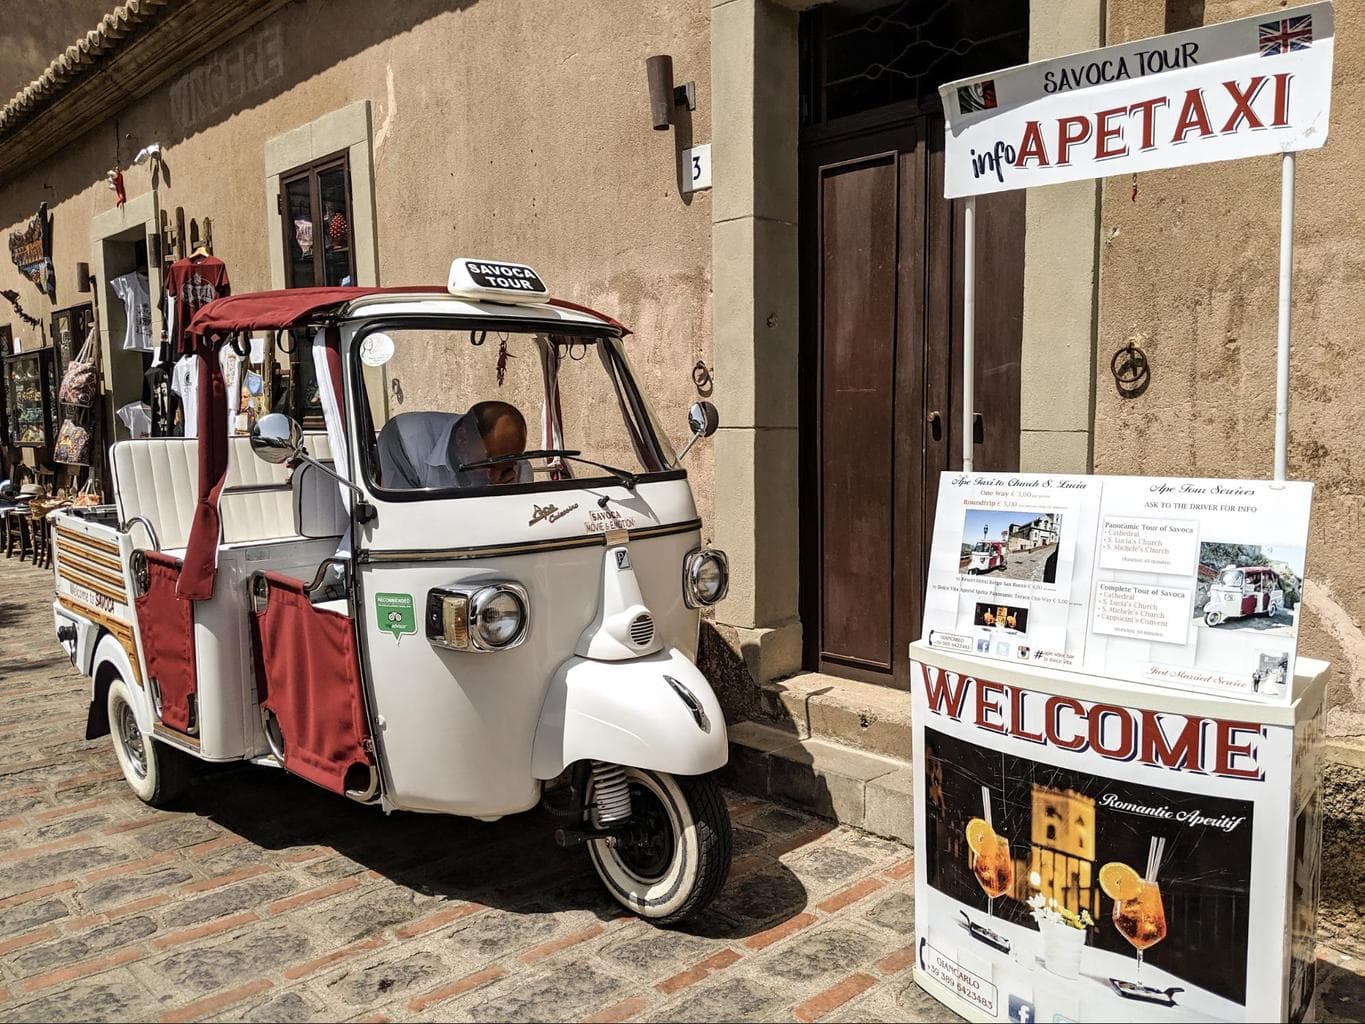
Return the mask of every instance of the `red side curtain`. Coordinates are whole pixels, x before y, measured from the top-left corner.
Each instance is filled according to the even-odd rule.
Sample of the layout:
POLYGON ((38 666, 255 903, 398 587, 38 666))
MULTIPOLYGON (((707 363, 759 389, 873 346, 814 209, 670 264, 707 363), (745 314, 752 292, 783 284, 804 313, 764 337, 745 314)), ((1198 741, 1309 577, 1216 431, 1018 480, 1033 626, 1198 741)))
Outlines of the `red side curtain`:
POLYGON ((149 582, 148 591, 134 601, 148 679, 155 679, 162 698, 161 720, 172 729, 188 733, 191 723, 191 701, 197 690, 197 673, 193 634, 193 615, 190 601, 178 597, 176 591, 182 568, 178 561, 159 552, 146 551, 149 582))
POLYGON ((333 792, 344 792, 346 772, 353 766, 373 766, 373 760, 367 748, 369 733, 363 707, 360 675, 353 620, 347 616, 312 606, 300 581, 272 573, 264 573, 269 589, 265 612, 254 615, 261 672, 262 705, 275 715, 283 738, 285 768, 333 792))
POLYGON ((227 471, 228 453, 226 393, 216 345, 206 345, 199 348, 194 357, 200 360, 198 382, 198 499, 192 522, 178 589, 179 596, 189 601, 209 600, 213 595, 220 528, 218 502, 227 471))

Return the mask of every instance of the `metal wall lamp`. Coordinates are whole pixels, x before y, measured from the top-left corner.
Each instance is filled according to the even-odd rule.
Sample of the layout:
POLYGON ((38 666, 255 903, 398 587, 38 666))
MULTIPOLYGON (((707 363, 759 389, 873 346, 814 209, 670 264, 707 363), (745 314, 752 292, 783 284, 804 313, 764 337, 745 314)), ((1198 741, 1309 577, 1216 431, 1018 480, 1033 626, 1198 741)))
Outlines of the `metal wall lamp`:
POLYGON ((696 82, 689 82, 675 87, 673 83, 673 70, 671 55, 654 55, 645 59, 649 88, 651 117, 653 129, 661 131, 668 130, 673 122, 673 109, 677 106, 685 106, 689 111, 695 110, 696 82))

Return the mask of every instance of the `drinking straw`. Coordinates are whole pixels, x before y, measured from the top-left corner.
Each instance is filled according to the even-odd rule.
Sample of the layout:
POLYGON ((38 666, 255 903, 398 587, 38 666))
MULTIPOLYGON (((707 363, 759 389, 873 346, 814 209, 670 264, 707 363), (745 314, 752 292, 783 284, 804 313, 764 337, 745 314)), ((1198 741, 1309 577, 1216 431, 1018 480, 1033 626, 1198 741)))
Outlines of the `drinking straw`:
POLYGON ((1164 849, 1166 842, 1166 837, 1160 837, 1157 842, 1151 870, 1150 874, 1147 880, 1155 883, 1164 855, 1164 849))
POLYGON ((984 785, 981 787, 983 803, 983 817, 987 824, 993 828, 990 800, 990 792, 988 786, 984 785))
POLYGON ((1164 849, 1165 838, 1152 837, 1149 842, 1149 854, 1144 879, 1149 882, 1155 881, 1156 876, 1164 849))

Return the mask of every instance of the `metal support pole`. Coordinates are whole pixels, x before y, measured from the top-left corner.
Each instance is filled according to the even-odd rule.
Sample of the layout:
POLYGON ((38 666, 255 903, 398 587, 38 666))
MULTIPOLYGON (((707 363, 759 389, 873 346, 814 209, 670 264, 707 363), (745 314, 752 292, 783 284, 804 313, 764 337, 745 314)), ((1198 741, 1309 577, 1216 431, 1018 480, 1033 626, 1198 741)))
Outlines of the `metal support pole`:
POLYGON ((971 472, 973 467, 974 426, 974 328, 975 306, 975 212, 976 196, 970 196, 966 200, 964 211, 964 270, 963 293, 963 363, 962 472, 971 472))
POLYGON ((1286 481, 1289 400, 1291 316, 1295 165, 1295 153, 1286 151, 1282 156, 1282 180, 1280 234, 1278 311, 1274 479, 1278 482, 1286 481))

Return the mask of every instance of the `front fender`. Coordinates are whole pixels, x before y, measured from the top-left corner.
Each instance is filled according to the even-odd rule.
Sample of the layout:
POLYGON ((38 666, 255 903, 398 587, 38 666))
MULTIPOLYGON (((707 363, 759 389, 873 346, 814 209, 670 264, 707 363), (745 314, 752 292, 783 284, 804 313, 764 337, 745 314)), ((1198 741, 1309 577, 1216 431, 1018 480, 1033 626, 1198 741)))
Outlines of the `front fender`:
POLYGON ((554 778, 573 762, 589 759, 680 775, 699 775, 722 767, 728 759, 728 743, 722 710, 707 680, 690 660, 674 647, 654 655, 624 662, 602 662, 574 656, 563 663, 555 674, 540 715, 533 747, 533 776, 543 780, 554 778), (688 701, 665 677, 670 677, 694 698, 705 724, 703 728, 688 701))

